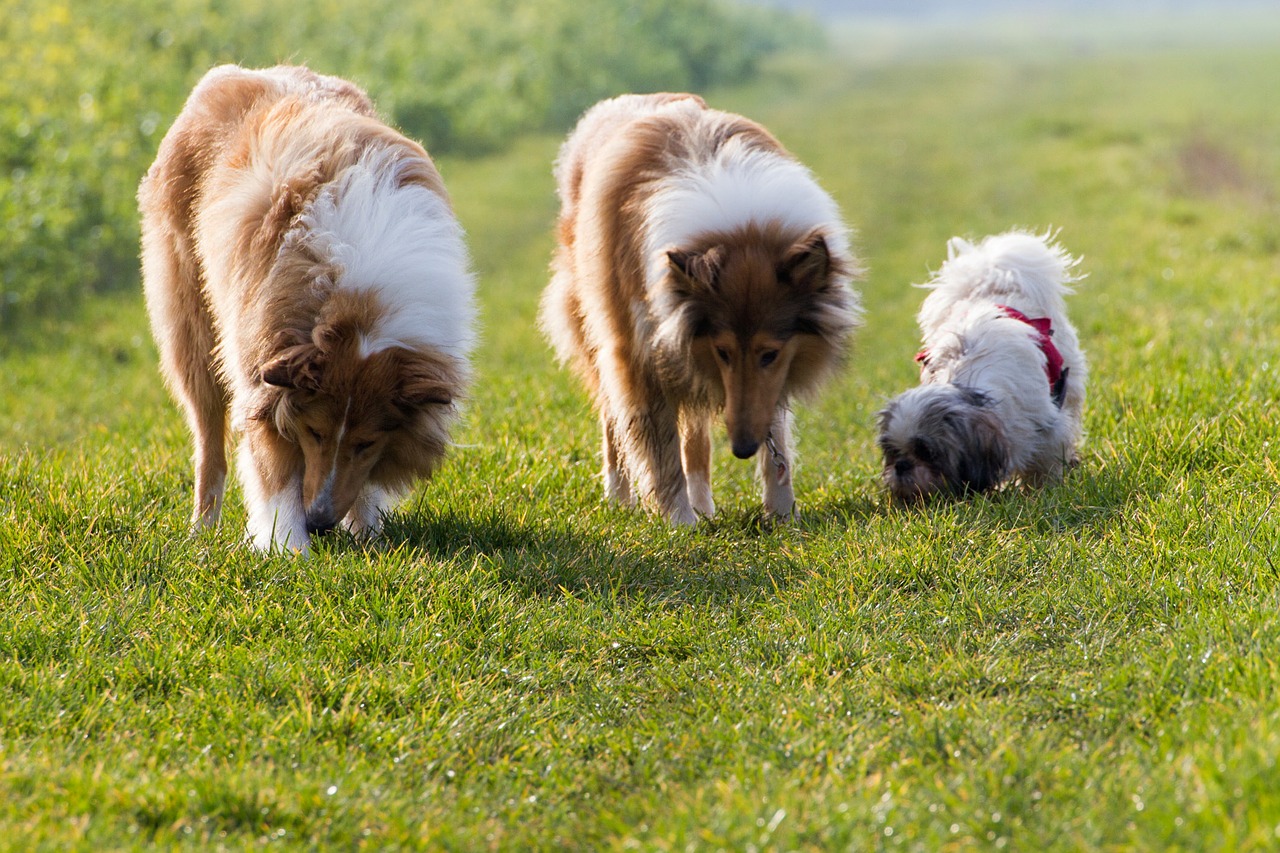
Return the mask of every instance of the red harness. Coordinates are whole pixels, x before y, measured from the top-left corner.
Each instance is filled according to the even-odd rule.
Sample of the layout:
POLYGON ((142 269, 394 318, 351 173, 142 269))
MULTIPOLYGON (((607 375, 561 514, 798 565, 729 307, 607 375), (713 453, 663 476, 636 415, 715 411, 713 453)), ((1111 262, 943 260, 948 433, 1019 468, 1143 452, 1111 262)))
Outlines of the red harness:
MULTIPOLYGON (((1037 333, 1036 342, 1046 358, 1045 370, 1051 394, 1059 406, 1065 390, 1065 371, 1063 357, 1051 339, 1054 332, 1050 318, 1031 318, 1015 308, 1003 305, 995 306, 1007 317, 1018 320, 1032 327, 1037 333)), ((920 363, 927 363, 930 355, 926 349, 916 355, 915 360, 920 363)))
POLYGON ((1019 320, 1033 327, 1037 332, 1037 344, 1046 357, 1045 370, 1050 388, 1055 389, 1059 386, 1063 373, 1064 360, 1061 354, 1052 341, 1053 331, 1050 318, 1030 318, 1020 311, 1009 306, 999 305, 998 308, 1007 316, 1013 319, 1019 320))

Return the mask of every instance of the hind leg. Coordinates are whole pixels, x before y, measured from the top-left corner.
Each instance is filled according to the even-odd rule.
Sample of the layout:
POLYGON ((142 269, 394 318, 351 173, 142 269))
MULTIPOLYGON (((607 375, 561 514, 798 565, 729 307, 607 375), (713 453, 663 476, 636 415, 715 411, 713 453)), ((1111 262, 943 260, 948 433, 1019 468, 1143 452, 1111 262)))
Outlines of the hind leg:
POLYGON ((711 480, 711 443, 708 418, 702 413, 683 412, 680 421, 681 454, 689 501, 695 513, 706 518, 714 517, 716 509, 712 495, 711 480))
POLYGON ((227 468, 225 449, 225 404, 218 399, 203 404, 196 414, 191 416, 195 437, 195 480, 194 489, 195 503, 192 519, 193 527, 198 530, 210 528, 219 521, 225 489, 227 468))
POLYGON ((227 474, 226 447, 227 394, 218 378, 213 356, 216 340, 212 322, 199 290, 199 275, 194 260, 180 252, 172 241, 151 233, 145 233, 143 262, 146 297, 154 335, 160 352, 161 367, 170 391, 183 408, 193 437, 195 486, 192 525, 198 530, 214 526, 220 515, 227 474))
POLYGON ((795 504, 792 480, 792 458, 790 449, 791 441, 792 415, 786 407, 778 407, 771 425, 770 437, 761 448, 758 455, 760 473, 763 483, 763 501, 766 514, 779 520, 787 521, 795 515, 795 504))

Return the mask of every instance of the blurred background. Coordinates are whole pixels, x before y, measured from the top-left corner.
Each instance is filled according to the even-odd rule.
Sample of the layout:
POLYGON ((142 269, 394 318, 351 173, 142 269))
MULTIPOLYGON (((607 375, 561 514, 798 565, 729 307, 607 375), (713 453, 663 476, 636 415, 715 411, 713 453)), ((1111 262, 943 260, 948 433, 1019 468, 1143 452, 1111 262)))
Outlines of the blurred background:
POLYGON ((1051 0, 1018 3, 1013 0, 738 0, 535 0, 317 0, 267 5, 252 0, 69 0, 3 0, 0 4, 0 52, 6 59, 0 83, 0 330, 29 317, 66 310, 85 294, 137 287, 135 189, 162 136, 194 82, 211 66, 229 61, 254 66, 293 61, 356 80, 373 95, 384 115, 438 156, 476 158, 504 150, 525 133, 561 133, 593 101, 625 91, 708 90, 767 75, 771 56, 830 50, 865 63, 908 61, 965 52, 1002 56, 1150 49, 1188 43, 1277 43, 1280 19, 1274 0, 1051 0))

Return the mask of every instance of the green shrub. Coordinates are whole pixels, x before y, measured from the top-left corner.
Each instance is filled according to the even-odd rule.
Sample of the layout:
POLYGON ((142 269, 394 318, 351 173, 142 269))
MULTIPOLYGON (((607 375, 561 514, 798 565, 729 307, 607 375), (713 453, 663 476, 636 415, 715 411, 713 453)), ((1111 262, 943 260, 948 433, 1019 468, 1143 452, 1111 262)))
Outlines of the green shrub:
POLYGON ((316 0, 287 4, 262 4, 248 0, 117 0, 111 3, 0 0, 0 49, 7 58, 0 95, 0 326, 10 325, 24 313, 65 308, 84 293, 134 286, 138 277, 135 187, 192 84, 211 66, 229 61, 256 67, 291 61, 355 80, 373 95, 384 115, 437 153, 472 155, 499 149, 520 132, 565 128, 594 100, 626 91, 702 88, 747 78, 762 55, 806 32, 793 20, 723 5, 717 0, 442 0, 413 4, 385 0, 316 0))

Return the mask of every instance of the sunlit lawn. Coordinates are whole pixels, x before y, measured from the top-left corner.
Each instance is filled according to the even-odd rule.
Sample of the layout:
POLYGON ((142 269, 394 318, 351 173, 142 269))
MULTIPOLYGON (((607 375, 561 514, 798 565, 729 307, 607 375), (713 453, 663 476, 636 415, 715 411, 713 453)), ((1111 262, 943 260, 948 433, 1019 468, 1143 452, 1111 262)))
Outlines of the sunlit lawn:
POLYGON ((486 319, 475 391, 450 464, 394 517, 382 547, 331 541, 309 560, 257 556, 241 547, 238 492, 216 534, 190 539, 188 440, 161 384, 139 294, 108 297, 18 332, 0 348, 0 847, 210 846, 564 848, 1268 849, 1280 831, 1276 494, 1280 347, 1280 153, 1274 119, 1280 53, 1188 51, 917 60, 777 59, 757 85, 707 96, 768 124, 841 202, 867 264, 867 323, 847 372, 799 416, 798 524, 761 526, 750 472, 721 448, 716 463, 718 519, 689 532, 601 504, 595 426, 582 391, 556 367, 532 320, 551 249, 553 136, 529 136, 498 157, 441 162, 477 259, 486 319), (975 236, 1013 226, 1055 229, 1089 275, 1068 305, 1092 364, 1084 463, 1063 486, 912 510, 889 505, 878 486, 872 417, 885 399, 915 381, 917 289, 955 234, 975 236))

